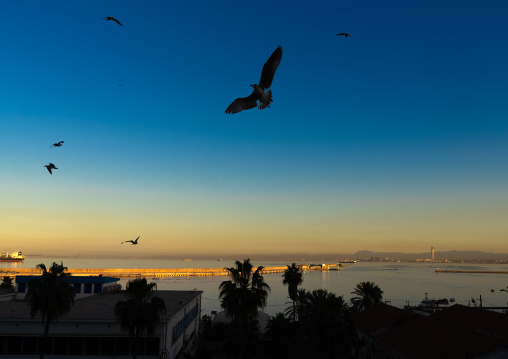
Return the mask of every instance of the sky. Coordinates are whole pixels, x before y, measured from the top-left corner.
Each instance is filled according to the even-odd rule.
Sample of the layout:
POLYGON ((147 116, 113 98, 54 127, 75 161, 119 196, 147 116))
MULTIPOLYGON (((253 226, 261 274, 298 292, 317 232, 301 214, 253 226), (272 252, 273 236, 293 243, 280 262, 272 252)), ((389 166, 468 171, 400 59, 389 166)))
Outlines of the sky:
POLYGON ((315 1, 131 1, 127 0, 45 1, 3 1, 0 16, 0 160, 0 252, 22 250, 24 254, 114 256, 173 256, 180 257, 308 253, 353 253, 360 250, 414 252, 449 250, 477 250, 508 253, 508 3, 500 1, 315 1), (280 44, 284 53, 272 84, 273 102, 269 108, 224 114, 232 100, 251 94, 250 84, 258 83, 264 62, 280 44), (51 162, 58 168, 51 176, 44 166, 51 162), (137 247, 119 243, 140 237, 137 247), (123 26, 102 18, 113 15, 123 26), (57 141, 65 141, 61 147, 49 147, 57 141), (334 36, 344 31, 352 37, 334 36))

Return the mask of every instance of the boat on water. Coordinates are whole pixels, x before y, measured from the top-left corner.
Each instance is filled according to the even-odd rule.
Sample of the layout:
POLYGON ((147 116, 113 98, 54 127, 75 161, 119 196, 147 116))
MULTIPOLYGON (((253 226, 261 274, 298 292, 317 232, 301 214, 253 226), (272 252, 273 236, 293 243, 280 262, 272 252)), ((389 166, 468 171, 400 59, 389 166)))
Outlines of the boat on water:
POLYGON ((0 251, 0 262, 22 262, 25 258, 22 253, 21 251, 14 251, 16 252, 6 253, 1 253, 0 251))
POLYGON ((355 260, 339 260, 338 263, 343 263, 350 264, 357 263, 357 261, 355 260))

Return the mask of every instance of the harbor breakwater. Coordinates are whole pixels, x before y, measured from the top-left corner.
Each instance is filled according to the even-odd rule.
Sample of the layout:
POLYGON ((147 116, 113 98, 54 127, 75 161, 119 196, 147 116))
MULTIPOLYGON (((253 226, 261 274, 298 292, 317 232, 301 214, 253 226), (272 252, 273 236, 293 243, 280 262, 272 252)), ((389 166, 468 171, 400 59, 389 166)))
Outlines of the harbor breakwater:
MULTIPOLYGON (((117 268, 109 269, 101 268, 97 269, 81 268, 69 268, 67 272, 74 276, 93 276, 128 277, 194 277, 217 276, 226 276, 230 274, 226 269, 222 268, 153 268, 149 269, 145 268, 117 268)), ((43 272, 39 269, 33 268, 0 268, 0 276, 33 275, 39 275, 43 272)), ((282 273, 287 269, 287 266, 278 266, 276 267, 265 267, 262 271, 263 274, 282 273)), ((333 270, 339 268, 334 265, 321 265, 310 268, 303 266, 302 270, 333 270)))
POLYGON ((468 273, 487 274, 508 274, 508 271, 490 271, 470 270, 442 270, 438 268, 434 271, 440 273, 468 273))

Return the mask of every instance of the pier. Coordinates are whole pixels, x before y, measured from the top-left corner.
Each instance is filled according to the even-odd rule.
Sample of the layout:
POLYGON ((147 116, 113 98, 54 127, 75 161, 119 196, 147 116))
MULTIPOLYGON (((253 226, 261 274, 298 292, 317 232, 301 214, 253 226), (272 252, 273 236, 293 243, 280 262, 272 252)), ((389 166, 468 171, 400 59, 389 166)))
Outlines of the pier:
MULTIPOLYGON (((217 276, 226 276, 230 274, 226 269, 222 268, 153 268, 149 269, 143 268, 127 268, 121 269, 117 268, 111 269, 100 268, 96 269, 81 268, 69 268, 67 272, 74 276, 93 276, 128 277, 134 278, 139 277, 156 278, 161 277, 194 277, 217 276)), ((34 268, 0 268, 0 276, 9 276, 14 277, 17 275, 41 275, 42 270, 34 268)), ((287 268, 287 266, 278 266, 276 267, 266 267, 262 270, 262 274, 283 273, 287 268)), ((327 265, 317 266, 310 269, 308 266, 301 266, 302 273, 306 270, 328 270, 337 268, 335 264, 327 265)))
POLYGON ((508 271, 485 271, 465 270, 442 270, 438 268, 434 271, 436 272, 443 273, 470 273, 489 274, 508 274, 508 271))

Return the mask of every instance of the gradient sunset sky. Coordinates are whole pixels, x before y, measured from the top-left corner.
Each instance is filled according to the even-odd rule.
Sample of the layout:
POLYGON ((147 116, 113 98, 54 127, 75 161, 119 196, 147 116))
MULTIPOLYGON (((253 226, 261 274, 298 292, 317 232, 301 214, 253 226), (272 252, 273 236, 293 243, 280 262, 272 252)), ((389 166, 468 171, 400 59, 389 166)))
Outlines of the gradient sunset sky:
POLYGON ((287 253, 353 253, 359 250, 421 252, 457 249, 508 253, 508 1, 259 1, 107 1, 27 1, 3 1, 0 16, 0 140, 0 252, 21 250, 26 254, 61 255, 161 255, 191 257, 203 254, 222 256, 287 253), (274 103, 266 110, 253 109, 228 116, 224 111, 235 98, 249 95, 260 77, 262 66, 279 44, 283 47, 283 56, 272 85, 274 103), (141 235, 138 246, 119 244, 141 235), (43 166, 51 162, 58 167, 51 176, 43 166), (114 15, 124 26, 101 18, 114 15), (52 143, 64 140, 63 147, 48 149, 52 143), (352 34, 352 39, 334 35, 341 32, 352 34))

